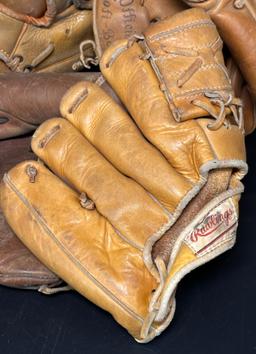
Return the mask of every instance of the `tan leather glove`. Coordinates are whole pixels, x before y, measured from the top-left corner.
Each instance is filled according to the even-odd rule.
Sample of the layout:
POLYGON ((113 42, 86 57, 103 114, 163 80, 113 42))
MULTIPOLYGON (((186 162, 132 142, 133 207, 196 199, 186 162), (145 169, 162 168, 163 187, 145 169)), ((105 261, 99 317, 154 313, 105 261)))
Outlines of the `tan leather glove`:
POLYGON ((232 55, 239 67, 243 75, 249 86, 252 95, 256 100, 256 0, 184 0, 184 2, 191 6, 201 8, 207 11, 216 25, 222 38, 228 47, 232 55))
POLYGON ((26 246, 48 267, 80 293, 107 311, 140 342, 148 342, 161 333, 170 323, 175 309, 174 295, 178 282, 189 272, 234 246, 238 221, 238 203, 243 187, 240 180, 246 172, 244 140, 239 100, 234 98, 221 53, 221 41, 214 25, 204 11, 194 9, 176 15, 149 28, 139 40, 117 42, 106 51, 102 58, 101 69, 128 109, 134 120, 94 83, 80 83, 72 87, 62 99, 60 111, 68 121, 58 118, 47 121, 35 132, 32 142, 32 149, 51 170, 39 163, 32 161, 21 163, 5 175, 1 188, 1 204, 8 223, 26 246))
POLYGON ((21 72, 37 71, 38 72, 54 72, 77 71, 84 67, 89 67, 91 63, 96 63, 93 47, 92 11, 88 10, 79 10, 68 0, 40 0, 20 1, 16 3, 6 0, 0 3, 0 72, 16 71, 21 72))
POLYGON ((126 39, 136 34, 140 34, 149 26, 151 22, 173 15, 178 12, 184 10, 187 6, 179 0, 139 0, 123 1, 107 0, 109 1, 101 0, 94 0, 93 5, 94 27, 94 31, 96 46, 96 50, 99 57, 101 57, 105 49, 111 45, 115 40, 122 39, 126 39))

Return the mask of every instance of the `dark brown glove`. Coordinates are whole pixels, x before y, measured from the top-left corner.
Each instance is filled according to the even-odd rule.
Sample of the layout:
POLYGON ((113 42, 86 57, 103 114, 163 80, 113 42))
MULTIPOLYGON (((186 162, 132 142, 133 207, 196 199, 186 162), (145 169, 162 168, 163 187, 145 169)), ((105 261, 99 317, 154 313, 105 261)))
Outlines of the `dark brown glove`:
POLYGON ((59 105, 62 97, 67 90, 75 83, 85 80, 96 81, 100 75, 99 73, 67 73, 63 74, 53 73, 28 74, 16 73, 9 73, 0 76, 0 140, 24 134, 34 130, 45 120, 54 116, 60 116, 59 105))
MULTIPOLYGON (((47 4, 45 0, 18 0, 20 1, 12 0, 1 0, 0 3, 15 12, 30 16, 37 18, 43 17, 47 9, 47 4)), ((92 0, 60 0, 56 2, 57 4, 58 11, 62 11, 73 3, 77 9, 92 9, 92 0)))
POLYGON ((43 16, 47 9, 45 0, 39 0, 35 1, 33 0, 21 0, 17 1, 15 0, 1 0, 0 3, 7 8, 18 13, 19 13, 37 18, 43 17, 43 16))

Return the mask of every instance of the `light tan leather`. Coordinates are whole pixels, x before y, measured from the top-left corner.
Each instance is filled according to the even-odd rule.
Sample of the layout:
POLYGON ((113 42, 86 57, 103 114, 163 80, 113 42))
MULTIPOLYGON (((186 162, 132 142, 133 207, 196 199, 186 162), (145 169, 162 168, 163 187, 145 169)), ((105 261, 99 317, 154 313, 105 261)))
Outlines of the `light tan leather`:
POLYGON ((83 61, 87 58, 91 58, 95 56, 91 41, 93 39, 92 22, 92 11, 84 10, 78 10, 72 5, 58 13, 57 7, 54 12, 46 18, 52 18, 48 24, 33 18, 18 18, 11 13, 2 11, 0 6, 0 62, 5 64, 8 70, 22 72, 32 71, 45 72, 49 71, 62 72, 75 70, 79 70, 84 66, 80 60, 80 44, 86 40, 89 41, 83 44, 83 61))
POLYGON ((249 86, 251 94, 256 98, 256 0, 184 0, 188 5, 203 8, 208 12, 218 29, 222 38, 227 45, 232 55, 239 67, 243 75, 249 86))
MULTIPOLYGON (((172 213, 184 194, 179 191, 187 192, 191 187, 190 182, 184 180, 180 174, 168 164, 165 158, 145 140, 138 129, 131 121, 130 117, 120 106, 113 104, 113 100, 98 87, 89 83, 81 83, 72 87, 64 98, 60 108, 63 116, 67 118, 73 125, 77 127, 90 142, 113 164, 125 175, 131 177, 142 185, 153 195, 172 213), (76 99, 80 97, 86 89, 87 95, 86 99, 80 103, 79 107, 73 112, 68 111, 70 107, 76 99), (116 136, 120 138, 113 143, 116 136), (134 159, 137 155, 139 159, 134 159)), ((40 152, 34 147, 35 153, 40 154, 40 152)))
POLYGON ((124 235, 126 239, 130 239, 138 248, 142 248, 148 235, 152 234, 164 224, 168 222, 168 214, 164 212, 162 208, 149 197, 141 187, 128 178, 119 173, 92 145, 87 142, 81 134, 67 122, 61 119, 53 119, 41 125, 39 129, 35 132, 31 145, 34 152, 57 174, 62 178, 69 181, 78 191, 86 193, 96 204, 97 210, 110 221, 112 225, 124 235), (49 142, 43 140, 57 128, 56 134, 49 138, 49 142), (102 178, 95 178, 95 176, 105 176, 102 178), (118 195, 115 187, 118 186, 118 195))
POLYGON ((108 221, 96 211, 83 209, 79 202, 79 195, 69 188, 42 165, 35 162, 29 161, 19 165, 8 174, 8 180, 11 184, 5 180, 1 193, 1 203, 10 225, 18 234, 21 239, 50 269, 54 269, 63 276, 63 279, 68 278, 69 284, 79 291, 85 296, 98 305, 111 312, 117 321, 128 327, 133 335, 138 335, 143 318, 147 314, 148 301, 152 291, 156 285, 155 281, 146 268, 141 257, 141 251, 128 244, 118 236, 108 221), (37 169, 36 183, 31 184, 25 170, 30 165, 37 169), (10 204, 6 210, 7 202, 10 198, 15 202, 11 208, 14 217, 10 218, 10 204), (14 221, 21 216, 25 217, 26 223, 18 223, 14 221), (15 192, 15 188, 19 190, 21 200, 15 192), (50 203, 54 205, 54 209, 49 208, 50 203), (29 232, 31 237, 26 239, 29 232), (108 256, 112 253, 111 260, 108 256))
POLYGON ((31 148, 47 166, 30 161, 20 164, 5 175, 1 188, 1 204, 7 220, 18 236, 40 260, 75 289, 108 312, 140 342, 149 342, 169 325, 175 310, 174 294, 178 283, 189 272, 232 247, 234 243, 238 221, 238 201, 243 189, 240 180, 246 172, 244 140, 242 116, 238 114, 241 102, 235 98, 224 68, 218 34, 208 15, 203 11, 194 9, 185 11, 154 25, 145 32, 142 39, 118 41, 104 52, 101 62, 101 70, 124 103, 133 119, 94 83, 79 83, 68 91, 63 98, 60 107, 61 114, 67 120, 55 118, 43 123, 34 134, 31 148), (162 257, 161 248, 166 246, 161 240, 169 241, 167 258, 162 257), (151 253, 157 244, 161 251, 151 253), (185 106, 189 114, 183 115, 185 106))
POLYGON ((186 5, 179 0, 135 0, 123 1, 107 0, 109 1, 101 0, 94 0, 93 6, 94 18, 94 33, 98 55, 101 57, 105 49, 111 45, 115 41, 119 39, 126 39, 136 34, 139 35, 149 26, 151 22, 173 15, 176 13, 185 9, 186 5))

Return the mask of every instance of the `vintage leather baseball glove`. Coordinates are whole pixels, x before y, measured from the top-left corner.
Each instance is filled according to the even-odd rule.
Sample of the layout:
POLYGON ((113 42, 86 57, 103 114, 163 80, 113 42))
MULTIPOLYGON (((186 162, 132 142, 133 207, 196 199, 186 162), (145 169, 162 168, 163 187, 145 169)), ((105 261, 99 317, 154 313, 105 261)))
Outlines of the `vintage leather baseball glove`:
POLYGON ((184 2, 191 6, 202 8, 208 12, 216 25, 222 38, 228 47, 233 57, 241 70, 243 76, 249 85, 250 91, 255 100, 256 98, 256 0, 184 0, 184 2))
POLYGON ((96 46, 96 50, 98 57, 101 57, 105 49, 109 47, 114 41, 121 39, 127 39, 136 34, 140 34, 149 26, 151 22, 173 15, 178 12, 184 10, 187 6, 179 0, 141 0, 121 1, 109 0, 107 1, 103 0, 94 0, 93 5, 94 27, 94 31, 96 46))
POLYGON ((57 118, 44 122, 35 133, 32 142, 32 150, 50 169, 34 161, 26 161, 18 165, 5 175, 1 187, 1 204, 8 222, 20 239, 44 264, 72 287, 99 306, 106 310, 140 342, 148 342, 161 333, 171 321, 175 310, 174 294, 178 283, 186 274, 232 247, 235 242, 238 219, 238 204, 243 187, 240 181, 246 172, 243 121, 240 100, 234 97, 222 56, 222 43, 215 26, 206 13, 198 8, 183 12, 151 26, 139 37, 118 41, 105 51, 101 61, 101 70, 122 101, 130 115, 119 106, 99 87, 92 83, 79 83, 69 89, 61 102, 60 111, 67 120, 57 118))
MULTIPOLYGON (((93 47, 92 10, 78 9, 68 0, 23 0, 15 2, 10 0, 5 0, 0 2, 0 72, 16 71, 19 72, 56 72, 77 71, 84 67, 89 68, 91 63, 96 63, 93 47)), ((82 4, 92 2, 79 0, 75 3, 81 8, 89 7, 82 4)))

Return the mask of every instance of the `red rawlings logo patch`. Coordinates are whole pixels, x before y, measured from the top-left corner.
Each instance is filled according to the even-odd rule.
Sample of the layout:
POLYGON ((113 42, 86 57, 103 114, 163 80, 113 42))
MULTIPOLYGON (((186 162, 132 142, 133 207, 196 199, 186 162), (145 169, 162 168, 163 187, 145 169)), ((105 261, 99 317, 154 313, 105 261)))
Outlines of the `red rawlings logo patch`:
POLYGON ((184 240, 186 244, 198 257, 204 255, 208 253, 227 242, 229 240, 235 240, 235 236, 237 225, 237 215, 235 207, 232 202, 231 198, 224 201, 212 209, 203 217, 198 217, 199 221, 194 227, 187 235, 184 240))
POLYGON ((193 242, 197 242, 199 237, 205 237, 209 236, 215 232, 219 228, 224 224, 227 226, 229 226, 233 218, 233 211, 230 207, 229 209, 224 212, 225 213, 218 212, 215 214, 211 215, 205 219, 203 226, 200 227, 195 229, 190 235, 190 240, 193 242))

